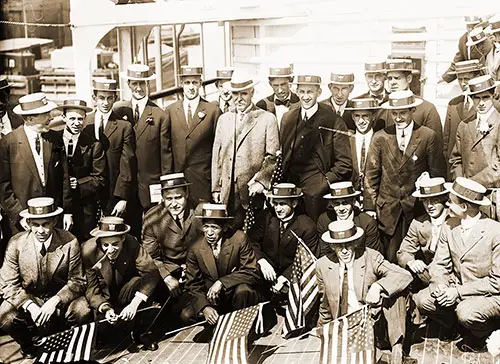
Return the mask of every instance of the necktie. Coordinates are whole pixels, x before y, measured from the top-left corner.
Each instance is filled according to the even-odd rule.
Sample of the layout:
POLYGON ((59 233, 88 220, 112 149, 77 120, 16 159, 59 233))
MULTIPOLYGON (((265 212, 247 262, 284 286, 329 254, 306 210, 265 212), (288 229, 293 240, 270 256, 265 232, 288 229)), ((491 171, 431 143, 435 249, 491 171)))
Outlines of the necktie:
POLYGON ((228 112, 229 110, 229 103, 227 100, 224 105, 224 113, 228 112))
POLYGON ((102 115, 101 114, 101 118, 99 128, 99 135, 103 135, 104 133, 104 119, 102 115))
POLYGON ((180 220, 179 216, 176 216, 175 221, 176 224, 179 228, 180 229, 182 230, 182 224, 180 220))
POLYGON ((189 128, 192 124, 193 120, 192 111, 190 103, 188 103, 187 112, 187 117, 188 115, 187 122, 189 128))
POLYGON ((40 253, 43 258, 46 254, 46 248, 44 244, 42 244, 42 246, 40 250, 40 253))
POLYGON ((348 270, 346 265, 344 265, 344 269, 342 285, 341 297, 340 308, 340 316, 345 316, 348 312, 348 270))
POLYGON ((212 246, 212 248, 215 259, 219 259, 218 258, 220 251, 220 247, 218 243, 216 243, 216 244, 212 246))
POLYGON ((306 124, 308 120, 307 114, 304 114, 303 120, 306 124))
POLYGON ((117 276, 117 271, 115 261, 110 261, 111 267, 111 283, 109 288, 109 292, 111 297, 111 300, 114 300, 118 298, 118 292, 117 279, 116 274, 117 276))
POLYGON ((69 139, 68 144, 67 156, 69 157, 73 157, 74 151, 74 146, 73 139, 69 139))
POLYGON ((41 145, 40 136, 38 133, 35 140, 35 148, 38 155, 40 155, 41 149, 41 145))
POLYGON ((360 161, 360 172, 362 173, 364 170, 366 155, 366 147, 365 138, 363 135, 362 140, 361 152, 360 161))
POLYGON ((134 114, 134 120, 135 124, 137 124, 139 120, 140 116, 139 111, 139 106, 140 105, 136 104, 134 114))
POLYGON ((337 110, 336 113, 338 116, 341 116, 341 114, 340 110, 337 110))
POLYGON ((284 235, 285 231, 285 226, 284 222, 280 222, 280 237, 282 237, 284 235))
POLYGON ((405 144, 405 133, 404 128, 402 131, 401 138, 399 146, 400 151, 404 154, 406 145, 405 144))
POLYGON ((276 100, 274 101, 276 106, 282 105, 288 108, 290 105, 290 101, 291 100, 287 99, 283 101, 278 99, 274 99, 276 100))

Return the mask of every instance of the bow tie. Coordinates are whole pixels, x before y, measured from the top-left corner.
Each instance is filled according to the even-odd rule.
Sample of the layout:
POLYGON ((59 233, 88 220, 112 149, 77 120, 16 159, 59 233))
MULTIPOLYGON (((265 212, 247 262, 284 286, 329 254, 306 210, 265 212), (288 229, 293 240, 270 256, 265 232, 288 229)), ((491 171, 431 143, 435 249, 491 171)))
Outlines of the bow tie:
POLYGON ((381 95, 371 95, 371 97, 379 101, 380 102, 384 100, 384 94, 379 94, 381 95))
POLYGON ((274 101, 276 106, 282 105, 288 108, 290 105, 290 101, 291 100, 287 99, 283 101, 279 100, 280 99, 275 99, 275 101, 274 101))

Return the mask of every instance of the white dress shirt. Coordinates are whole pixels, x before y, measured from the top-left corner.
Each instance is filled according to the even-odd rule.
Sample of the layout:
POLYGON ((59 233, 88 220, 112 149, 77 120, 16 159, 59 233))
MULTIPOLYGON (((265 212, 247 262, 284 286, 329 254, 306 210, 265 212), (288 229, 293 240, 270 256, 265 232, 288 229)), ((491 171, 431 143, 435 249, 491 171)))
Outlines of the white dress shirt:
MULTIPOLYGON (((361 305, 356 295, 354 284, 353 260, 347 264, 348 278, 348 314, 357 311, 361 306, 361 305)), ((339 288, 341 293, 343 281, 345 265, 344 263, 340 262, 339 267, 339 288)))
POLYGON ((112 110, 105 114, 98 110, 97 110, 95 114, 94 130, 96 139, 99 140, 99 130, 101 122, 101 118, 102 119, 103 125, 103 130, 105 130, 110 116, 112 112, 112 110))
POLYGON ((396 134, 398 146, 398 149, 401 144, 403 131, 404 130, 404 152, 408 146, 409 145, 413 129, 414 123, 412 120, 403 130, 396 127, 396 134))
POLYGON ((318 110, 319 107, 318 104, 317 102, 315 105, 308 109, 301 108, 301 115, 303 120, 306 115, 308 119, 309 119, 314 116, 314 115, 318 110))
POLYGON ((191 115, 194 120, 194 116, 199 104, 200 98, 200 96, 197 96, 195 99, 191 100, 189 100, 185 97, 183 101, 183 105, 186 122, 188 121, 188 105, 190 106, 191 110, 191 115))
POLYGON ((481 213, 478 213, 476 216, 472 217, 467 216, 466 218, 462 219, 461 220, 461 227, 462 239, 465 243, 466 242, 469 236, 472 229, 479 221, 481 217, 481 213))
POLYGON ((40 134, 39 134, 27 125, 23 125, 31 150, 37 169, 39 176, 43 186, 45 186, 45 177, 43 157, 44 157, 44 149, 43 147, 44 141, 40 134), (40 154, 37 153, 36 148, 36 139, 39 135, 40 145, 40 154))
MULTIPOLYGON (((287 107, 284 105, 276 105, 275 103, 276 116, 278 124, 278 128, 280 128, 281 121, 283 116, 289 109, 289 107, 287 107)), ((290 93, 285 100, 290 100, 291 95, 291 91, 290 93)), ((276 101, 276 96, 274 96, 274 100, 276 101)))
POLYGON ((7 111, 4 116, 2 118, 0 122, 0 138, 12 132, 12 127, 11 122, 8 116, 8 115, 7 111))
POLYGON ((362 134, 356 131, 355 135, 356 145, 356 153, 357 157, 358 169, 359 171, 363 171, 363 169, 361 165, 361 153, 363 142, 364 140, 365 146, 365 162, 366 164, 366 159, 373 134, 374 134, 373 129, 370 129, 366 134, 362 134))
POLYGON ((208 244, 211 246, 213 254, 216 260, 217 259, 218 259, 220 252, 221 248, 222 238, 220 238, 214 245, 208 244))
POLYGON ((134 99, 136 98, 132 98, 131 103, 132 101, 132 111, 134 117, 136 105, 140 106, 139 107, 139 118, 141 117, 143 113, 146 106, 148 100, 148 96, 146 96, 139 100, 134 99))
POLYGON ((496 110, 494 106, 492 106, 489 111, 484 114, 477 113, 477 122, 476 126, 478 131, 480 130, 484 130, 485 131, 489 130, 488 120, 495 111, 496 110))
POLYGON ((333 97, 331 97, 331 102, 334 107, 336 111, 336 113, 340 113, 340 116, 343 116, 345 109, 347 105, 347 100, 341 105, 337 105, 335 102, 333 97))
POLYGON ((439 217, 435 218, 431 218, 431 241, 429 246, 429 250, 433 252, 435 252, 439 239, 441 231, 441 229, 448 214, 446 209, 444 209, 442 213, 439 217))
POLYGON ((66 129, 64 129, 63 136, 63 140, 65 148, 66 153, 68 157, 72 157, 74 155, 69 155, 68 150, 69 141, 72 140, 73 142, 73 154, 74 154, 79 139, 80 133, 76 134, 77 135, 72 134, 66 129))

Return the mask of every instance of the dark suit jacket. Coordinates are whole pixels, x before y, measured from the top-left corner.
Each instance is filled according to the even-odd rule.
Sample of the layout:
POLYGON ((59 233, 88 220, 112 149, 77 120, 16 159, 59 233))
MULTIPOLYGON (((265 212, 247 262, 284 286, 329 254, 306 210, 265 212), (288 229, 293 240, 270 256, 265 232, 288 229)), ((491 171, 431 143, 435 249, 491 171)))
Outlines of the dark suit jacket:
MULTIPOLYGON (((275 96, 276 95, 272 94, 263 99, 259 100, 256 104, 256 106, 262 109, 272 113, 276 116, 275 100, 275 96)), ((290 101, 290 105, 289 109, 295 106, 298 106, 300 101, 298 97, 295 93, 291 92, 290 101)))
MULTIPOLYGON (((135 138, 131 123, 125 120, 120 119, 116 113, 112 112, 108 122, 104 131, 104 135, 100 136, 100 141, 106 154, 107 166, 107 186, 105 190, 102 190, 101 198, 102 206, 106 214, 109 214, 118 200, 129 200, 132 189, 137 183, 136 179, 137 163, 135 153, 135 138)), ((87 115, 86 120, 87 125, 83 132, 94 137, 95 111, 87 115)))
POLYGON ((404 155, 400 151, 398 145, 395 126, 392 125, 378 132, 373 136, 368 155, 365 170, 364 209, 376 211, 380 229, 388 235, 393 235, 397 222, 403 213, 408 222, 413 219, 413 210, 417 199, 410 194, 414 191, 416 180, 424 171, 428 171, 432 177, 445 177, 446 169, 441 144, 432 130, 414 122, 412 135, 404 155))
MULTIPOLYGON (((367 247, 365 250, 361 249, 356 252, 355 258, 353 263, 354 275, 354 289, 357 298, 360 302, 365 303, 366 295, 372 284, 376 282, 381 286, 389 297, 393 297, 402 292, 411 283, 412 279, 411 274, 402 268, 385 260, 383 256, 378 252, 367 247)), ((341 292, 339 271, 340 265, 339 261, 335 253, 331 253, 317 260, 316 269, 316 273, 320 295, 320 303, 318 325, 319 327, 337 318, 339 310, 341 292)))
MULTIPOLYGON (((345 110, 341 117, 344 122, 349 130, 356 130, 355 124, 352 118, 351 111, 352 110, 345 110)), ((323 104, 328 105, 333 112, 336 113, 337 111, 334 104, 332 103, 332 99, 330 96, 329 98, 324 100, 319 103, 323 104)), ((346 106, 347 107, 352 107, 352 101, 348 99, 346 106)))
MULTIPOLYGON (((115 266, 117 271, 116 278, 116 283, 119 291, 122 287, 134 277, 140 277, 140 282, 138 288, 138 292, 150 297, 154 290, 160 279, 159 273, 152 259, 149 255, 133 236, 127 234, 124 241, 123 248, 115 262, 115 266)), ((82 245, 82 258, 87 278, 87 282, 86 297, 91 307, 97 310, 103 303, 109 303, 109 301, 118 301, 117 297, 110 297, 109 287, 112 282, 112 268, 109 259, 105 258, 93 268, 99 260, 103 257, 104 253, 98 246, 96 238, 92 238, 82 245)))
POLYGON ((181 100, 169 105, 166 109, 167 119, 167 127, 171 132, 171 137, 173 160, 173 172, 184 172, 186 179, 193 184, 189 188, 190 192, 189 196, 194 208, 202 200, 207 202, 211 200, 211 173, 212 151, 217 121, 221 113, 220 109, 215 105, 204 100, 200 99, 197 109, 193 111, 193 123, 188 127, 183 106, 183 101, 181 100))
POLYGON ((45 278, 40 276, 38 270, 40 259, 40 254, 31 232, 22 232, 12 237, 8 244, 4 263, 1 270, 3 298, 19 310, 26 301, 31 300, 39 304, 40 300, 36 298, 57 295, 61 300, 61 306, 65 307, 73 300, 84 294, 85 288, 85 279, 82 266, 80 246, 76 238, 70 233, 61 229, 55 228, 53 234, 52 240, 45 257, 47 262, 45 278))
MULTIPOLYGON (((325 175, 325 185, 316 187, 323 190, 328 189, 328 183, 349 180, 352 172, 352 166, 350 146, 347 135, 343 133, 332 132, 318 129, 322 142, 315 146, 315 152, 319 158, 312 157, 317 165, 321 173, 325 175)), ((292 158, 293 150, 296 147, 295 134, 296 127, 301 120, 301 108, 294 108, 283 115, 280 133, 280 141, 282 146, 283 158, 283 166, 284 180, 289 179, 289 175, 290 162, 292 158)), ((318 103, 318 110, 314 116, 314 127, 322 126, 341 131, 348 132, 345 124, 341 118, 331 111, 328 105, 318 103)))
POLYGON ((179 228, 172 216, 165 207, 162 202, 149 210, 144 217, 142 228, 142 244, 146 250, 154 260, 163 279, 172 274, 180 274, 181 264, 185 264, 187 252, 187 249, 202 235, 200 220, 195 218, 193 210, 186 211, 182 230, 179 228))
POLYGON ((283 275, 290 280, 292 267, 297 247, 298 241, 291 232, 292 231, 301 238, 315 256, 319 254, 318 238, 314 221, 306 215, 296 215, 291 219, 286 228, 284 233, 280 238, 280 220, 272 213, 270 209, 264 209, 257 218, 255 223, 247 233, 257 260, 264 258, 272 265, 277 275, 283 275))
POLYGON ((20 126, 24 125, 24 121, 22 117, 21 116, 16 114, 10 109, 11 108, 7 109, 7 114, 11 124, 12 130, 16 129, 20 126))
POLYGON ((32 198, 48 196, 54 198, 56 206, 60 206, 64 208, 65 213, 72 213, 72 198, 69 181, 67 160, 62 139, 56 132, 52 131, 43 134, 43 139, 42 143, 44 156, 45 186, 42 185, 31 149, 24 128, 17 128, 0 140, 0 204, 7 214, 10 220, 12 228, 17 231, 16 225, 20 219, 19 213, 27 207, 27 201, 32 198))
MULTIPOLYGON (((138 122, 134 127, 136 142, 136 151, 138 170, 138 190, 140 202, 144 209, 151 207, 150 192, 148 187, 152 184, 158 184, 161 176, 172 172, 173 168, 173 164, 170 126, 167 120, 167 116, 165 112, 149 99, 146 106, 138 122)), ((122 101, 115 104, 113 110, 120 118, 126 117, 128 121, 134 122, 133 113, 131 101, 122 101)))
POLYGON ((186 287, 189 291, 193 299, 192 304, 196 313, 201 312, 203 308, 210 305, 207 299, 206 294, 208 290, 217 280, 221 281, 224 290, 228 291, 235 288, 238 284, 247 284, 253 286, 258 282, 259 278, 255 256, 245 234, 238 230, 231 236, 223 237, 219 257, 216 261, 211 248, 204 236, 200 237, 188 250, 186 275, 187 279, 186 287))
MULTIPOLYGON (((364 230, 363 242, 364 246, 378 251, 384 254, 384 250, 379 235, 378 226, 376 220, 369 215, 354 207, 354 213, 353 220, 354 224, 364 230)), ((338 220, 334 210, 328 210, 318 217, 317 226, 318 236, 320 240, 320 256, 328 255, 331 251, 328 243, 324 242, 321 238, 323 234, 328 230, 328 225, 333 221, 338 220)))

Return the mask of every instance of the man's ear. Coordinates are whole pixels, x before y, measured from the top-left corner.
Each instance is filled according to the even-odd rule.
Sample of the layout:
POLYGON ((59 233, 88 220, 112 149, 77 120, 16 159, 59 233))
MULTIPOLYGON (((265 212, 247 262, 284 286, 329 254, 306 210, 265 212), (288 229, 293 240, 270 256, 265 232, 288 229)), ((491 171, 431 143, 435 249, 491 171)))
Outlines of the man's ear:
POLYGON ((408 73, 406 77, 408 84, 409 84, 411 83, 413 79, 413 75, 410 73, 408 73))
POLYGON ((349 89, 349 93, 351 93, 353 91, 354 87, 354 85, 350 85, 349 89))
POLYGON ((298 204, 298 200, 294 199, 292 202, 292 207, 295 209, 296 208, 298 204))
POLYGON ((318 94, 321 95, 322 94, 322 90, 320 86, 318 86, 318 94))

